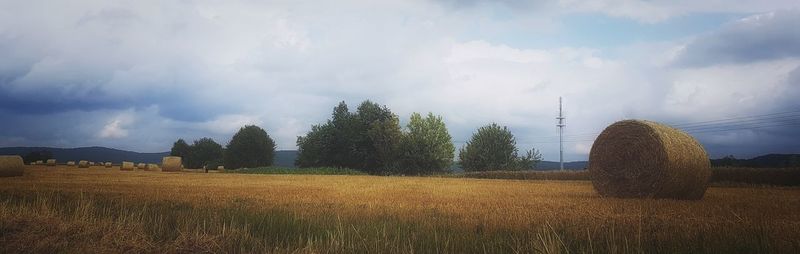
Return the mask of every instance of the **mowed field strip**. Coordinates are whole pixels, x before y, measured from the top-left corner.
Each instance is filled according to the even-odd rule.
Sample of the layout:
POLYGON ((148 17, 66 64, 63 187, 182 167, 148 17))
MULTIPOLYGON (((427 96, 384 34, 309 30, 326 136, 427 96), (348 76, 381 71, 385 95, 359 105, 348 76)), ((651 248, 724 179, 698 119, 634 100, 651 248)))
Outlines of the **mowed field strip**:
POLYGON ((589 181, 508 180, 437 177, 360 176, 342 175, 271 175, 224 173, 121 171, 117 168, 92 167, 88 169, 69 167, 27 166, 23 177, 0 178, 0 227, 5 233, 0 239, 10 253, 34 247, 34 251, 74 251, 90 249, 94 252, 305 252, 315 253, 374 252, 404 253, 419 252, 494 253, 512 252, 575 253, 620 253, 661 252, 724 253, 751 252, 796 253, 800 244, 800 188, 755 186, 710 187, 702 200, 604 198, 598 195, 589 181))
POLYGON ((171 200, 211 206, 225 206, 232 202, 248 202, 256 207, 288 209, 301 214, 318 213, 335 213, 345 216, 371 216, 388 214, 414 220, 426 214, 435 214, 469 225, 481 224, 493 228, 510 228, 545 222, 571 221, 576 222, 638 220, 645 216, 680 224, 737 223, 743 221, 770 223, 800 226, 800 188, 774 187, 710 187, 706 196, 700 201, 690 201, 663 199, 627 199, 605 198, 598 196, 589 181, 537 181, 418 177, 299 175, 263 175, 220 173, 122 171, 97 167, 82 169, 27 166, 25 177, 0 178, 0 190, 60 191, 119 194, 120 198, 134 200, 171 200))

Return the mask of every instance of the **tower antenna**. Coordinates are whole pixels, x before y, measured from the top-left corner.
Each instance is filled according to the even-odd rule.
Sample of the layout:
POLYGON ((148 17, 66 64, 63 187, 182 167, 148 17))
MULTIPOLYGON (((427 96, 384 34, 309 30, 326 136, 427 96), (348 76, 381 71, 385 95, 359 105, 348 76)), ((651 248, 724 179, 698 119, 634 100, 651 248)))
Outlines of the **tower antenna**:
POLYGON ((558 127, 559 137, 559 143, 560 153, 559 151, 560 159, 560 170, 564 170, 563 161, 563 129, 566 125, 564 120, 566 119, 563 114, 562 105, 562 99, 563 98, 559 97, 559 113, 557 118, 558 122, 557 127, 558 127))

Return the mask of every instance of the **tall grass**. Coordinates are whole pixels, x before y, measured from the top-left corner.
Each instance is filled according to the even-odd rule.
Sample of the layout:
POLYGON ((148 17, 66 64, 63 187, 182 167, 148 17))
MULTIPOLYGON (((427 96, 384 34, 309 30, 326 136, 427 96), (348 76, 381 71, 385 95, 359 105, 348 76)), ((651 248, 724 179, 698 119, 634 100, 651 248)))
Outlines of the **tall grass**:
POLYGON ((438 220, 435 214, 420 214, 417 220, 406 220, 388 215, 364 218, 346 218, 334 213, 303 216, 288 211, 276 209, 261 209, 244 200, 235 200, 224 206, 208 207, 192 203, 159 201, 130 201, 119 195, 37 191, 33 192, 2 191, 0 197, 0 251, 5 253, 28 252, 81 252, 189 253, 210 252, 247 253, 260 252, 341 253, 644 253, 759 253, 774 252, 797 253, 800 248, 797 232, 776 232, 775 225, 764 223, 751 223, 710 224, 699 227, 690 227, 652 218, 645 213, 629 212, 635 218, 629 223, 611 223, 600 220, 589 220, 579 224, 545 221, 516 229, 493 229, 480 226, 470 227, 438 220))

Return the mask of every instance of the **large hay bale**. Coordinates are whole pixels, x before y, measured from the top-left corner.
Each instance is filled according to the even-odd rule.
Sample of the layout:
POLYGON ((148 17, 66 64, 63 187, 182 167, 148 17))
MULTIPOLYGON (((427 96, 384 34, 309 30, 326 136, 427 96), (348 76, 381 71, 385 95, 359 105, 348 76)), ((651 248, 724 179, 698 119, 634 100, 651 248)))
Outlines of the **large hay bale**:
POLYGON ((701 199, 705 193, 711 172, 709 159, 705 150, 693 137, 682 131, 656 122, 640 120, 625 120, 610 125, 596 139, 591 149, 589 161, 589 171, 595 189, 603 196, 630 198, 640 198, 644 197, 657 198, 692 199, 701 199))
POLYGON ((128 171, 132 171, 136 168, 134 168, 134 163, 132 162, 124 161, 121 163, 120 170, 128 171))
POLYGON ((146 166, 146 170, 151 171, 161 171, 161 170, 157 164, 147 164, 146 166))
POLYGON ((4 155, 0 157, 0 177, 7 177, 22 176, 24 172, 24 163, 22 157, 15 155, 4 155))
POLYGON ((142 170, 146 169, 146 164, 144 163, 138 163, 136 166, 136 168, 142 170))
POLYGON ((165 156, 167 157, 163 157, 161 167, 162 171, 174 172, 178 172, 181 171, 182 167, 182 158, 177 156, 165 156))
POLYGON ((46 165, 49 166, 56 166, 56 160, 54 159, 49 159, 46 161, 46 165))
POLYGON ((105 166, 103 167, 110 168, 112 167, 112 163, 110 162, 105 162, 103 165, 105 166))
POLYGON ((66 165, 70 167, 72 167, 76 166, 76 163, 73 161, 68 161, 66 165))
POLYGON ((82 160, 78 162, 78 168, 88 168, 89 166, 89 162, 85 160, 82 160))

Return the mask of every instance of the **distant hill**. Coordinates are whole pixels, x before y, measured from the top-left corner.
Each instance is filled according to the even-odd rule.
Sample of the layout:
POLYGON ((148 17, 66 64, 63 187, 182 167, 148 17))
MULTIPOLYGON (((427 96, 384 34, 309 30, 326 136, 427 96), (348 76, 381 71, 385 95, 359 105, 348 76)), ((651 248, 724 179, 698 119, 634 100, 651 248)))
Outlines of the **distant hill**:
POLYGON ((147 163, 161 163, 162 158, 168 155, 168 152, 154 153, 141 153, 102 147, 59 148, 43 147, 8 147, 6 148, 0 148, 0 154, 5 155, 17 155, 24 156, 30 152, 35 151, 48 151, 52 153, 54 158, 60 163, 68 161, 74 161, 85 160, 90 161, 119 163, 123 161, 127 161, 147 163))
POLYGON ((711 159, 712 166, 719 167, 742 167, 765 168, 777 168, 796 167, 800 167, 800 154, 769 154, 747 159, 737 159, 731 156, 719 159, 711 159))
MULTIPOLYGON (((560 169, 559 161, 542 161, 536 164, 535 170, 556 170, 560 169)), ((575 170, 582 170, 588 168, 588 161, 573 161, 571 162, 564 162, 564 169, 575 170)))

